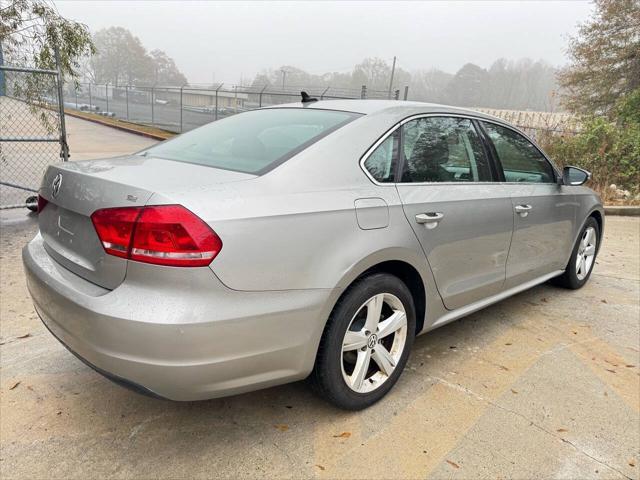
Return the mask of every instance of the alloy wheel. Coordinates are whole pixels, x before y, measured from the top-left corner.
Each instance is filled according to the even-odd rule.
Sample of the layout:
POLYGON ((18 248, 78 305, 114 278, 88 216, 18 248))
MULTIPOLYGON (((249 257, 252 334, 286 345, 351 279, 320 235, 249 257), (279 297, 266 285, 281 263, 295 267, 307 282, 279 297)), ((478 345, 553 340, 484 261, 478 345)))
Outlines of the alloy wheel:
POLYGON ((579 245, 576 258, 576 275, 579 281, 584 280, 592 268, 595 257, 597 242, 596 230, 592 227, 588 227, 584 232, 579 245))
POLYGON ((401 359, 406 344, 407 334, 407 319, 405 307, 397 297, 389 293, 380 293, 367 300, 358 310, 352 319, 345 333, 342 346, 341 356, 342 376, 349 388, 358 393, 367 393, 377 389, 390 377, 401 359))

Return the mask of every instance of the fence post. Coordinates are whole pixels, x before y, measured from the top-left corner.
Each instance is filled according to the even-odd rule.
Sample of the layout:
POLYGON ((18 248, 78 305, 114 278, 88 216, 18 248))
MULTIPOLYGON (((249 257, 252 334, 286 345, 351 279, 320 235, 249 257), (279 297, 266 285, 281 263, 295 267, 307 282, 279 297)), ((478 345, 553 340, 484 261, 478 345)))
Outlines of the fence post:
POLYGON ((221 83, 215 91, 215 113, 214 120, 217 120, 218 118, 218 92, 223 85, 223 83, 221 83))
POLYGON ((57 75, 58 104, 59 108, 60 134, 61 151, 60 155, 63 161, 68 161, 69 155, 69 150, 67 142, 66 129, 64 106, 63 91, 62 83, 63 77, 60 62, 59 50, 56 44, 54 47, 54 51, 56 63, 57 75))
POLYGON ((150 94, 151 108, 151 124, 155 126, 155 119, 154 108, 155 104, 154 97, 154 93, 155 83, 151 88, 150 94))
POLYGON ((126 116, 127 122, 129 119, 129 85, 126 85, 125 88, 125 94, 126 112, 126 116))
POLYGON ((92 104, 91 84, 91 83, 88 84, 89 90, 88 89, 89 97, 89 101, 90 111, 93 111, 92 104))
POLYGON ((266 90, 267 86, 266 84, 261 91, 259 95, 259 106, 261 109, 262 105, 263 92, 266 90))
POLYGON ((406 101, 408 97, 409 86, 407 86, 409 85, 405 86, 404 93, 404 100, 406 101))
POLYGON ((184 132, 183 131, 183 90, 185 86, 186 85, 182 85, 180 88, 180 133, 184 132))
POLYGON ((105 91, 106 107, 106 111, 108 114, 109 110, 109 101, 108 94, 109 96, 108 87, 109 83, 107 82, 105 85, 105 91))
POLYGON ((74 90, 75 94, 75 109, 78 110, 78 88, 77 86, 74 90))
POLYGON ((366 85, 362 85, 361 92, 361 99, 366 99, 366 92, 367 88, 366 85))
POLYGON ((328 85, 322 93, 320 97, 320 100, 323 100, 324 96, 329 89, 331 87, 329 86, 328 85))
MULTIPOLYGON (((4 96, 6 94, 5 85, 5 75, 4 70, 0 70, 0 96, 4 96)), ((0 66, 4 65, 3 53, 2 42, 0 42, 0 66)))

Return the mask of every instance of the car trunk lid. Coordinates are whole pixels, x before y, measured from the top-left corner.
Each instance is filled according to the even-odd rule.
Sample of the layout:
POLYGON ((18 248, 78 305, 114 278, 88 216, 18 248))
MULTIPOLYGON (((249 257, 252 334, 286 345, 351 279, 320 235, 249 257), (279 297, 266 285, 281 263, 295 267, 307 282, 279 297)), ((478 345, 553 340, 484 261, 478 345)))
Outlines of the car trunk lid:
POLYGON ((40 193, 48 202, 39 214, 39 226, 48 253, 59 263, 76 274, 97 285, 110 289, 117 287, 126 277, 127 260, 106 253, 92 223, 91 214, 102 208, 144 206, 155 192, 162 192, 166 196, 172 192, 209 188, 216 184, 245 180, 256 177, 252 175, 138 155, 113 159, 67 163, 48 167, 43 179, 40 193))

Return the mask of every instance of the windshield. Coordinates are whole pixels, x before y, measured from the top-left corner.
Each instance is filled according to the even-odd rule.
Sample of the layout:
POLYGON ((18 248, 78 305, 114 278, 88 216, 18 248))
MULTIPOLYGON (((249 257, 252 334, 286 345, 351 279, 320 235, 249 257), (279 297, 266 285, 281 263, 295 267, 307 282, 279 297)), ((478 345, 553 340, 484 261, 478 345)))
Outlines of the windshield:
POLYGON ((360 115, 354 113, 328 110, 295 108, 280 108, 250 111, 211 123, 145 150, 142 154, 167 159, 253 174, 262 174, 287 160, 321 138, 334 131, 360 115))

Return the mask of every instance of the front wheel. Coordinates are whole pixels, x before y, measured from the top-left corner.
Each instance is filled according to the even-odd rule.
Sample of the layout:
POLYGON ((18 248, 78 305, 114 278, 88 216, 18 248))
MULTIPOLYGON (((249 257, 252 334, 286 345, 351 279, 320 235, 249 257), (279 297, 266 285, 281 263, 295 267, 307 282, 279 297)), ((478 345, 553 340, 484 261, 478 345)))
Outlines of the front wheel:
POLYGON ((362 278, 348 289, 336 305, 325 327, 311 379, 316 390, 325 398, 339 407, 350 410, 363 409, 380 400, 393 386, 398 379, 407 361, 415 335, 415 309, 410 291, 400 279, 392 275, 380 273, 362 278))
POLYGON ((560 276, 554 279, 554 283, 560 286, 571 289, 579 289, 587 282, 591 274, 599 248, 600 232, 599 226, 597 222, 593 217, 589 217, 586 222, 573 250, 571 257, 564 273, 560 276))

